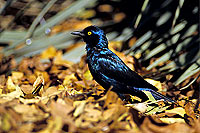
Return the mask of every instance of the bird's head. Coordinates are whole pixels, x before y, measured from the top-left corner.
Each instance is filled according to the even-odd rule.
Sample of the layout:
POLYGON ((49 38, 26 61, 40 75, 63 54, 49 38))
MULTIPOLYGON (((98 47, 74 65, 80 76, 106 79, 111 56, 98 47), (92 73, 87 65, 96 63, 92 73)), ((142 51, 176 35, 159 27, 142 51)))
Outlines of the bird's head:
POLYGON ((86 48, 91 48, 95 47, 100 48, 107 48, 108 46, 108 41, 105 34, 103 30, 102 30, 96 26, 91 26, 87 27, 81 31, 75 31, 70 34, 81 36, 79 37, 82 37, 85 42, 86 42, 87 46, 86 48))

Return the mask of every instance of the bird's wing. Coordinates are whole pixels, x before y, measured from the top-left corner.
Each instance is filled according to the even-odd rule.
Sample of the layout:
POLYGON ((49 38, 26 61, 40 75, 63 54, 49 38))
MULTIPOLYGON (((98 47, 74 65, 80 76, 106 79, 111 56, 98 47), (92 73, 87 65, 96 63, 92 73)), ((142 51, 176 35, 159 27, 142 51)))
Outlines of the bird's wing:
POLYGON ((140 88, 147 88, 155 90, 157 90, 157 88, 150 84, 146 81, 140 76, 135 72, 130 69, 118 56, 113 53, 111 54, 107 54, 106 57, 102 57, 98 59, 98 63, 101 68, 100 69, 102 74, 103 74, 107 77, 115 80, 125 84, 129 86, 140 88))

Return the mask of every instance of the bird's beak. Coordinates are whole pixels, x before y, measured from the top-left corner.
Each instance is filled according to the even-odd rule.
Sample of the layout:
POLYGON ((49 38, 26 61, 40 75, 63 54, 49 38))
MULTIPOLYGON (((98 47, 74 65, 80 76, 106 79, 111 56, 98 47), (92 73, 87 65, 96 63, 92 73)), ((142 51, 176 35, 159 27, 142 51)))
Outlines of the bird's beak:
POLYGON ((83 32, 81 31, 75 31, 70 33, 73 35, 77 35, 81 37, 84 37, 85 36, 83 32))

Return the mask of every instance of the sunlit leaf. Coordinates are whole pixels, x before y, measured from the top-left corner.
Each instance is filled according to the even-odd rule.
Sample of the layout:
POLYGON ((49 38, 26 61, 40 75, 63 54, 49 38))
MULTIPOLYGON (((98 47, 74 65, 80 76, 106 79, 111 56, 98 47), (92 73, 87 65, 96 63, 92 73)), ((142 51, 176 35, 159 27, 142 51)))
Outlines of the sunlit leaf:
POLYGON ((168 113, 175 113, 180 115, 180 116, 184 117, 185 113, 186 113, 184 108, 180 107, 176 107, 178 108, 174 108, 170 110, 166 110, 165 112, 168 113))

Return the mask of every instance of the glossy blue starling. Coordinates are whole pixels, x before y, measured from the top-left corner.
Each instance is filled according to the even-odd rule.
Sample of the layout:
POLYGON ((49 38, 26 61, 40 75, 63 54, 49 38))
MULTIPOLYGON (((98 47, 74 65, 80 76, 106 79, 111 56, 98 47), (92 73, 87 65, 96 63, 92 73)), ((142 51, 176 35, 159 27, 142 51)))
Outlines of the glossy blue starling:
POLYGON ((145 95, 146 96, 143 91, 147 91, 151 93, 153 97, 157 100, 163 99, 164 101, 175 102, 172 99, 165 96, 157 92, 156 93, 157 88, 146 81, 140 76, 135 72, 130 69, 117 55, 110 50, 108 48, 108 42, 107 38, 105 34, 101 29, 96 26, 90 26, 83 29, 85 30, 79 31, 75 31, 70 34, 77 35, 81 37, 82 37, 86 44, 87 57, 87 61, 89 69, 94 79, 95 80, 102 86, 107 90, 112 87, 112 91, 116 92, 122 99, 123 95, 124 94, 128 94, 135 95, 141 98, 145 95))

